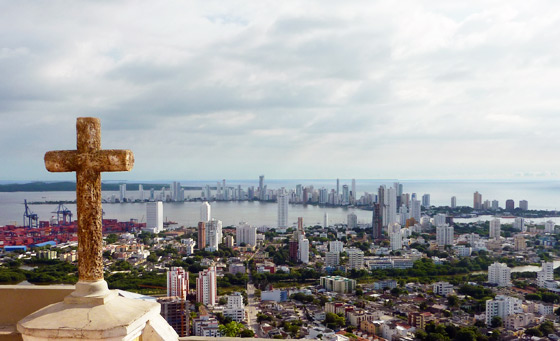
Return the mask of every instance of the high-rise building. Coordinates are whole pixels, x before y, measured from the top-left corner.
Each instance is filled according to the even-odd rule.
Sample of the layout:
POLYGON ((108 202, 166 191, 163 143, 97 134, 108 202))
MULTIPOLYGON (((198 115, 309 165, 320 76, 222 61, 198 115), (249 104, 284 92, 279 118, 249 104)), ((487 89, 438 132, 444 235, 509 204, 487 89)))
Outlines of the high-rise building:
POLYGON ((355 204, 356 200, 358 199, 356 191, 356 181, 357 180, 353 179, 352 180, 351 187, 352 185, 351 192, 351 196, 352 198, 351 203, 354 204, 355 204))
POLYGON ((439 226, 444 225, 446 222, 447 215, 443 213, 440 213, 434 216, 434 224, 436 227, 439 226))
POLYGON ((163 204, 160 200, 156 202, 148 202, 146 205, 146 228, 154 232, 152 233, 160 233, 163 229, 163 204))
POLYGON ((346 250, 348 257, 348 262, 347 269, 349 270, 354 269, 359 270, 363 268, 364 264, 364 252, 359 249, 352 247, 346 250))
POLYGON ((240 225, 236 227, 236 240, 237 246, 241 246, 243 244, 247 245, 256 246, 257 240, 257 228, 249 225, 245 223, 240 223, 240 225))
POLYGON ((120 184, 119 189, 119 196, 120 202, 124 202, 127 196, 126 191, 126 184, 120 184))
POLYGON ((227 296, 227 304, 223 314, 225 318, 226 317, 230 317, 233 321, 240 322, 245 321, 245 306, 243 302, 243 297, 240 292, 235 292, 227 296))
POLYGON ((167 297, 176 296, 185 299, 188 293, 189 287, 189 273, 185 271, 182 267, 172 267, 167 273, 167 297))
POLYGON ((438 246, 453 245, 454 237, 454 227, 446 224, 436 226, 436 241, 438 245, 438 246))
POLYGON ((349 189, 348 185, 343 185, 342 188, 342 205, 348 205, 350 202, 350 196, 349 189))
POLYGON ((382 218, 380 212, 380 204, 378 203, 374 203, 373 206, 372 219, 373 237, 373 241, 381 239, 382 235, 382 218))
POLYGON ((144 194, 143 185, 141 184, 139 184, 139 188, 138 193, 139 191, 139 196, 138 196, 140 201, 144 201, 144 194))
POLYGON ((298 249, 299 259, 302 263, 307 264, 309 263, 309 240, 302 235, 299 239, 298 242, 298 249))
POLYGON ((189 335, 189 303, 183 298, 173 296, 171 297, 163 297, 157 298, 157 301, 161 306, 160 314, 167 322, 177 333, 181 337, 185 337, 189 335))
POLYGON ((513 199, 508 199, 507 201, 506 199, 505 210, 511 212, 515 210, 515 203, 513 199))
POLYGON ((525 238, 522 234, 518 234, 514 236, 514 247, 515 251, 521 251, 526 249, 526 242, 525 238))
POLYGON ((216 304, 217 290, 216 267, 212 266, 198 273, 196 284, 196 301, 208 306, 213 306, 216 304))
POLYGON ((329 251, 339 253, 343 251, 344 245, 342 241, 341 241, 335 240, 337 241, 329 241, 329 251))
POLYGON ((204 201, 201 206, 200 209, 200 221, 206 223, 211 220, 211 208, 210 204, 206 201, 204 201))
POLYGON ((482 209, 482 195, 477 191, 476 191, 473 196, 473 208, 476 209, 482 209))
POLYGON ((493 317, 498 316, 504 321, 510 315, 521 313, 523 312, 522 305, 522 300, 517 298, 503 295, 497 295, 494 300, 486 300, 486 322, 487 326, 491 326, 492 321, 493 317))
POLYGON ((263 201, 266 200, 265 197, 266 193, 264 185, 264 175, 260 175, 259 178, 259 189, 258 187, 259 195, 259 200, 263 201))
POLYGON ((545 233, 554 233, 555 231, 555 225, 554 221, 548 220, 550 221, 546 221, 544 227, 546 228, 544 229, 545 233))
POLYGON ((430 202, 430 194, 424 194, 422 197, 422 206, 426 208, 429 208, 431 203, 430 202))
POLYGON ((402 240, 403 240, 400 226, 399 225, 397 230, 393 229, 389 234, 390 240, 390 246, 393 251, 402 249, 402 240))
POLYGON ((353 213, 351 213, 347 215, 347 229, 350 230, 354 230, 356 227, 357 229, 357 215, 353 213))
POLYGON ((292 262, 294 262, 298 261, 299 255, 298 253, 299 249, 299 241, 295 239, 291 239, 289 242, 289 257, 292 262))
POLYGON ((520 200, 519 203, 519 208, 522 210, 527 211, 528 209, 528 201, 526 200, 520 200))
POLYGON ((325 253, 325 265, 328 266, 338 266, 340 263, 340 253, 338 252, 329 251, 325 253))
POLYGON ((493 211, 497 211, 499 208, 499 204, 498 200, 492 200, 491 208, 493 211))
POLYGON ((421 214, 421 205, 420 201, 416 200, 417 199, 412 199, 411 202, 410 213, 410 217, 415 219, 415 221, 420 222, 421 214))
POLYGON ((488 267, 488 282, 492 284, 497 284, 497 286, 512 286, 511 279, 511 270, 506 264, 502 263, 495 262, 488 267))
POLYGON ((542 262, 542 266, 541 270, 537 272, 537 283, 540 288, 545 287, 545 282, 548 281, 553 281, 554 279, 554 266, 553 262, 542 262))
POLYGON ((339 198, 340 198, 340 183, 338 177, 336 180, 336 197, 339 198))
POLYGON ((173 182, 172 187, 172 200, 175 201, 184 201, 184 191, 180 183, 181 182, 173 182))
POLYGON ((495 218, 496 219, 492 219, 489 224, 489 237, 490 239, 495 238, 493 239, 498 239, 500 238, 501 230, 501 223, 499 219, 495 218))
POLYGON ((386 192, 386 220, 384 224, 388 226, 397 222, 396 216, 397 210, 396 189, 392 187, 390 187, 386 192))
POLYGON ((456 208, 457 206, 456 201, 456 197, 454 196, 452 197, 451 198, 451 206, 449 207, 453 208, 456 208))
POLYGON ((222 233, 222 221, 214 219, 211 219, 206 225, 206 246, 205 250, 211 252, 218 251, 219 245, 222 241, 223 236, 222 233))
POLYGON ((278 228, 285 228, 289 227, 288 224, 288 214, 289 196, 284 193, 280 193, 277 198, 278 204, 278 228))
POLYGON ((329 227, 329 223, 328 214, 326 211, 324 214, 324 226, 322 227, 327 228, 329 227))
POLYGON ((204 222, 199 222, 198 225, 198 243, 197 243, 199 251, 200 250, 204 250, 206 247, 206 226, 205 228, 206 223, 204 222))
POLYGON ((525 232, 526 228, 525 227, 525 221, 523 217, 516 217, 514 220, 513 224, 513 228, 516 230, 520 231, 525 232))

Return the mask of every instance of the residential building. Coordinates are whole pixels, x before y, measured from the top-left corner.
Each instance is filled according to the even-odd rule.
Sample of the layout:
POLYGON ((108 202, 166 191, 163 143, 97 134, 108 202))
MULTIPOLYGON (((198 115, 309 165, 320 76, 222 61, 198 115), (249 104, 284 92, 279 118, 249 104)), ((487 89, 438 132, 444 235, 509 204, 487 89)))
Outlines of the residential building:
POLYGON ((354 230, 357 226, 357 215, 353 213, 347 215, 347 229, 350 230, 354 230))
POLYGON ((325 265, 328 266, 338 266, 340 263, 340 254, 339 252, 329 251, 325 253, 325 265))
POLYGON ((514 236, 514 247, 515 251, 521 251, 527 249, 526 242, 524 235, 520 234, 518 234, 514 236))
POLYGON ((329 241, 329 251, 334 252, 338 252, 338 253, 342 252, 344 247, 344 243, 342 241, 336 240, 334 241, 329 241))
POLYGON ((175 296, 180 298, 185 299, 188 293, 189 287, 189 273, 181 267, 171 267, 171 269, 167 271, 167 297, 175 296))
POLYGON ((555 232, 555 223, 553 221, 549 220, 550 221, 546 221, 544 227, 546 228, 544 229, 545 233, 551 233, 551 234, 555 232))
POLYGON ((522 217, 516 217, 514 220, 513 224, 513 228, 519 231, 525 232, 526 230, 525 223, 525 219, 522 217))
POLYGON ((473 207, 475 210, 480 209, 482 209, 482 195, 477 191, 476 191, 473 196, 473 207))
POLYGON ((267 301, 286 302, 288 299, 288 294, 287 290, 273 289, 275 290, 266 291, 262 291, 261 294, 261 301, 267 301))
POLYGON ((447 282, 437 282, 433 284, 433 293, 441 296, 447 296, 453 293, 453 285, 447 282))
POLYGON ((507 201, 506 199, 505 209, 506 211, 513 212, 515 208, 515 203, 513 199, 508 199, 507 201))
POLYGON ((511 315, 523 312, 522 307, 522 301, 517 298, 504 295, 497 295, 494 300, 486 300, 486 322, 487 326, 491 326, 492 319, 495 315, 501 317, 504 322, 508 316, 511 315))
POLYGON ((161 309, 160 313, 162 316, 177 333, 180 337, 184 337, 189 336, 189 305, 185 298, 175 297, 161 297, 157 299, 157 302, 160 303, 161 309))
POLYGON ((206 246, 206 231, 205 222, 199 222, 198 225, 198 243, 197 243, 199 251, 200 250, 204 250, 206 246))
POLYGON ((506 264, 502 263, 495 262, 488 267, 488 282, 492 284, 496 284, 499 286, 512 286, 511 279, 511 270, 506 264))
POLYGON ((277 198, 278 206, 278 222, 277 224, 280 229, 288 228, 289 227, 288 218, 289 196, 284 193, 280 193, 277 198))
POLYGON ((240 223, 240 225, 236 227, 236 242, 237 246, 247 245, 256 246, 257 242, 257 228, 249 225, 246 223, 240 223))
POLYGON ((426 208, 429 208, 431 204, 430 201, 430 194, 424 194, 422 197, 422 206, 426 208))
POLYGON ((219 244, 222 243, 223 236, 222 233, 222 221, 214 219, 211 219, 206 225, 206 246, 205 250, 212 252, 219 250, 219 244))
POLYGON ((163 204, 160 200, 156 202, 148 202, 146 205, 146 230, 149 230, 150 232, 157 233, 163 231, 163 204))
POLYGON ((435 227, 437 228, 436 229, 436 241, 438 245, 438 246, 453 245, 454 239, 454 227, 446 224, 435 227))
POLYGON ((519 208, 524 211, 527 211, 528 209, 528 201, 526 200, 520 200, 519 203, 519 208))
POLYGON ((545 287, 545 282, 548 281, 553 281, 554 279, 554 266, 553 262, 542 262, 542 266, 541 270, 537 272, 537 284, 540 288, 545 287))
POLYGON ((364 252, 359 249, 355 248, 351 247, 353 248, 347 248, 348 261, 347 268, 349 270, 354 269, 359 270, 363 268, 364 266, 364 252))
POLYGON ((489 224, 489 238, 492 239, 498 239, 500 238, 501 230, 501 224, 500 219, 494 218, 496 219, 492 219, 489 224))
POLYGON ((227 296, 227 305, 223 313, 225 317, 230 317, 233 321, 240 322, 245 321, 245 306, 243 302, 243 297, 240 292, 235 292, 227 296))
POLYGON ((456 202, 456 198, 457 197, 453 196, 451 198, 451 206, 449 207, 454 208, 458 207, 457 206, 456 202))
POLYGON ((208 306, 213 306, 216 304, 217 290, 216 267, 212 266, 198 273, 196 285, 196 301, 208 306))
POLYGON ((208 222, 211 220, 211 208, 210 204, 206 201, 205 201, 201 204, 200 211, 200 221, 203 222, 207 223, 208 222))
POLYGON ((324 287, 328 291, 332 291, 340 293, 351 293, 355 291, 356 285, 356 280, 350 279, 344 277, 338 276, 324 276, 320 278, 320 285, 324 287))

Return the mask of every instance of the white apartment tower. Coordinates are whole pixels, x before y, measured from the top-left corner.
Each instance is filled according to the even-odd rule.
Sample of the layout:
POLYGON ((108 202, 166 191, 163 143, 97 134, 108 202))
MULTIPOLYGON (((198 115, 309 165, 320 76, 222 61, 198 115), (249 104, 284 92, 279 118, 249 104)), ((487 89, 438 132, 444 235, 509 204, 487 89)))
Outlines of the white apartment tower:
POLYGON ((302 234, 299 238, 298 245, 298 253, 299 259, 302 263, 307 264, 309 263, 309 240, 303 235, 302 234))
POLYGON ((391 250, 395 251, 396 250, 401 250, 402 248, 402 239, 403 241, 401 230, 399 225, 399 229, 397 231, 393 230, 393 231, 389 233, 391 250))
POLYGON ((554 280, 554 266, 553 262, 542 262, 542 266, 541 270, 537 272, 537 283, 539 287, 545 287, 545 282, 554 280))
POLYGON ((436 227, 436 241, 438 245, 438 246, 453 245, 454 237, 454 227, 447 224, 445 224, 436 227))
POLYGON ((435 216, 434 217, 434 224, 437 228, 437 226, 441 226, 445 224, 446 223, 446 219, 447 215, 442 213, 440 213, 435 216))
POLYGON ((451 199, 451 206, 449 207, 454 208, 458 207, 457 206, 456 201, 456 196, 452 196, 451 199))
POLYGON ((221 242, 223 237, 222 232, 222 221, 214 219, 211 219, 206 225, 206 246, 205 250, 213 252, 213 251, 217 251, 221 242))
POLYGON ((196 284, 196 301, 208 306, 214 306, 216 303, 217 291, 217 287, 216 270, 213 266, 198 273, 196 284))
POLYGON ((339 252, 329 251, 325 253, 325 265, 328 266, 338 266, 340 263, 340 254, 339 252))
POLYGON ((206 223, 210 221, 211 219, 211 208, 210 204, 206 201, 204 201, 201 206, 200 209, 200 220, 198 221, 206 223))
POLYGON ((410 217, 416 219, 414 220, 418 223, 420 222, 421 212, 421 202, 415 199, 413 199, 411 200, 410 211, 410 217))
POLYGON ((325 212, 324 215, 324 226, 322 227, 327 228, 328 228, 329 224, 328 213, 325 212))
POLYGON ((126 184, 121 184, 119 187, 119 196, 120 202, 123 202, 126 198, 126 184))
POLYGON ((278 227, 281 228, 288 228, 288 214, 289 198, 287 194, 283 193, 282 193, 277 196, 278 207, 278 227))
POLYGON ((555 229, 555 223, 553 221, 549 220, 550 221, 546 221, 544 227, 545 225, 545 233, 554 233, 555 229))
POLYGON ((519 231, 525 232, 526 230, 525 225, 525 221, 523 217, 516 217, 514 220, 513 224, 513 228, 519 231))
POLYGON ((363 268, 364 264, 364 252, 356 248, 347 248, 348 262, 348 269, 354 269, 359 270, 363 268))
POLYGON ((329 251, 339 253, 343 251, 343 250, 344 245, 342 241, 335 240, 337 241, 329 241, 329 251))
POLYGON ((257 240, 257 228, 249 225, 245 223, 241 223, 236 229, 236 245, 240 247, 243 242, 247 245, 256 246, 257 240))
POLYGON ((499 219, 495 218, 496 219, 491 220, 489 224, 489 239, 498 239, 500 238, 501 228, 501 223, 499 219))
POLYGON ((139 191, 138 189, 139 195, 139 199, 140 201, 144 201, 144 192, 143 185, 141 184, 139 184, 139 191))
POLYGON ((146 206, 146 229, 153 230, 154 233, 160 233, 163 229, 163 204, 160 200, 156 202, 148 202, 146 206))
POLYGON ((501 317, 503 321, 510 315, 524 312, 522 311, 522 301, 518 298, 502 295, 497 295, 494 300, 486 300, 486 322, 487 326, 491 325, 492 318, 495 316, 501 317))
POLYGON ((392 187, 390 187, 386 192, 386 212, 387 216, 386 225, 389 226, 392 224, 397 222, 396 216, 397 210, 396 189, 392 187))
POLYGON ((167 271, 167 296, 169 297, 176 296, 185 299, 188 293, 189 287, 189 273, 185 271, 182 267, 172 267, 171 270, 167 271))
POLYGON ((354 230, 357 226, 357 215, 353 213, 347 215, 347 229, 350 230, 354 230))
POLYGON ((511 270, 506 264, 502 263, 495 262, 488 267, 488 282, 492 284, 496 284, 501 287, 504 286, 512 286, 511 279, 511 270))
POLYGON ((245 307, 243 301, 243 297, 240 292, 235 292, 229 296, 228 294, 226 307, 224 310, 224 317, 230 317, 233 321, 240 322, 245 321, 245 307))

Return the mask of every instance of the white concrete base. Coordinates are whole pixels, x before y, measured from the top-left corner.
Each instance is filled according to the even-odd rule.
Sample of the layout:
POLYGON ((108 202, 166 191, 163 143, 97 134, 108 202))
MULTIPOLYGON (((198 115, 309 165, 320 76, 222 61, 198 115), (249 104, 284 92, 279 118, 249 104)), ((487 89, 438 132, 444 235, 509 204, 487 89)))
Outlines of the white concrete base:
POLYGON ((17 323, 17 329, 22 334, 23 340, 36 341, 43 340, 100 340, 123 341, 136 340, 140 338, 144 341, 178 340, 178 335, 160 315, 160 304, 156 302, 151 302, 120 297, 116 293, 107 289, 105 281, 91 283, 79 282, 76 286, 76 290, 62 302, 50 305, 26 317, 17 323))

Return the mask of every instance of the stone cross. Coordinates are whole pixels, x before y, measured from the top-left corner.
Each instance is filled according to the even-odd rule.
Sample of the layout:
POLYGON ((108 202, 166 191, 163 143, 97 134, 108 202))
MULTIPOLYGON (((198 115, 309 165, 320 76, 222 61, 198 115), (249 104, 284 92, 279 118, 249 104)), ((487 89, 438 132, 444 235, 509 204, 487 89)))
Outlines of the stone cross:
POLYGON ((83 117, 77 119, 76 129, 77 133, 77 150, 55 151, 46 152, 44 159, 47 170, 51 172, 76 172, 76 193, 77 199, 79 280, 90 282, 103 280, 102 233, 101 177, 101 172, 128 171, 132 169, 134 161, 133 153, 129 150, 101 150, 101 135, 99 118, 83 117))

